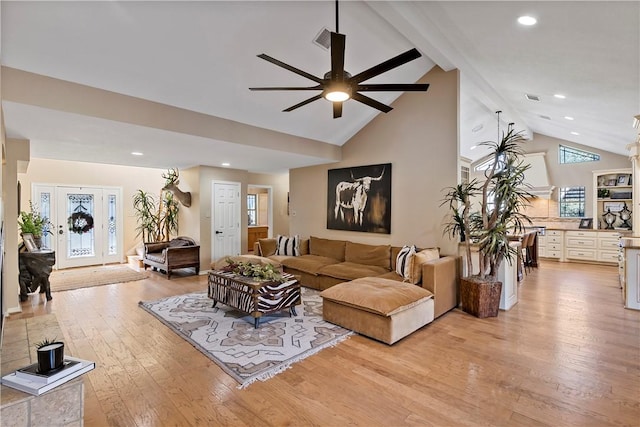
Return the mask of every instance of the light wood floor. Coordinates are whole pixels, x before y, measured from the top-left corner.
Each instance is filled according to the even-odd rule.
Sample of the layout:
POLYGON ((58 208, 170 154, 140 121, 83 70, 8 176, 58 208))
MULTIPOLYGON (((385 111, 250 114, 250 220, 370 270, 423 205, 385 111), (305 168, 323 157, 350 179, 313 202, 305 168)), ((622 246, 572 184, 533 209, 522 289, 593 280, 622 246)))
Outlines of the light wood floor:
POLYGON ((145 426, 306 425, 329 426, 362 425, 370 426, 431 425, 454 426, 496 425, 501 426, 599 426, 640 425, 640 312, 623 309, 615 267, 545 262, 520 285, 520 302, 511 310, 491 319, 476 319, 456 309, 390 347, 358 335, 306 359, 269 381, 255 383, 242 391, 219 367, 136 305, 139 300, 150 300, 205 288, 205 276, 176 278, 169 281, 157 274, 142 281, 55 293, 49 304, 39 294, 23 304, 23 317, 52 312, 58 316, 70 354, 97 361, 98 368, 85 376, 85 426, 145 426))

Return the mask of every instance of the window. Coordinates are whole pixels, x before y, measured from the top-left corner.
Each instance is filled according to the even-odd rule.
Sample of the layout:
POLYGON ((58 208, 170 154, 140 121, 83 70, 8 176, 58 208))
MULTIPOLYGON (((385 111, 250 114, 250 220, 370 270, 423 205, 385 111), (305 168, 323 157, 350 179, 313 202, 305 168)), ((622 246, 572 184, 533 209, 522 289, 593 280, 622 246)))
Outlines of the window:
POLYGON ((248 194, 247 197, 248 220, 248 225, 251 226, 257 225, 257 194, 248 194))
POLYGON ((578 163, 586 162, 599 161, 601 157, 597 154, 573 148, 561 145, 559 147, 559 164, 578 163))
POLYGON ((464 183, 468 183, 469 181, 470 172, 469 167, 463 166, 461 166, 461 182, 464 183))
POLYGON ((585 213, 585 186, 580 187, 561 187, 559 193, 559 199, 560 217, 584 217, 585 213))

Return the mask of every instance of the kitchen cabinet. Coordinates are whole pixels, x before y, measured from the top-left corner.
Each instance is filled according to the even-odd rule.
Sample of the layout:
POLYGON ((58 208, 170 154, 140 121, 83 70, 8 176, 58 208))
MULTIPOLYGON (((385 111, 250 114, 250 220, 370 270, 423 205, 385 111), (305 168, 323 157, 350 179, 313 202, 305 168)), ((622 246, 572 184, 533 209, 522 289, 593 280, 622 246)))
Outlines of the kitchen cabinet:
POLYGON ((575 259, 573 260, 593 261, 597 260, 597 233, 589 231, 583 231, 569 230, 565 232, 565 258, 569 260, 575 259))
POLYGON ((619 259, 619 251, 621 232, 589 229, 581 230, 568 230, 548 229, 547 227, 545 236, 539 236, 538 245, 539 257, 556 260, 564 262, 571 261, 578 261, 594 263, 613 264, 617 264, 619 259))
POLYGON ((632 230, 626 224, 633 226, 631 219, 631 212, 634 208, 633 197, 633 189, 632 168, 626 168, 624 169, 599 170, 593 171, 593 185, 594 193, 592 198, 593 202, 593 228, 601 230, 609 229, 604 217, 607 212, 611 212, 615 217, 611 230, 620 229, 632 230), (625 214, 629 219, 626 223, 623 221, 625 214))
POLYGON ((547 229, 545 235, 542 240, 538 240, 539 250, 539 256, 542 257, 556 259, 560 260, 564 258, 563 254, 564 244, 564 231, 560 230, 551 230, 547 229), (544 250, 540 251, 541 246, 544 250))

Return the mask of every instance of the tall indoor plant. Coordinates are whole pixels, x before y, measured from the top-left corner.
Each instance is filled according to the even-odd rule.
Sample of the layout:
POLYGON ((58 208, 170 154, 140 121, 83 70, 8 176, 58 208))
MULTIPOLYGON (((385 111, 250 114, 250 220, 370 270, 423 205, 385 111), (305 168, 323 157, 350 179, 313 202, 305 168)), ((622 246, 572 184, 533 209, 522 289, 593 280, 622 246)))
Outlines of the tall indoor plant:
MULTIPOLYGON (((138 224, 137 229, 137 236, 142 236, 143 242, 147 243, 151 243, 168 241, 172 233, 177 235, 178 229, 178 221, 179 205, 173 194, 169 191, 161 190, 160 196, 157 202, 153 195, 143 190, 139 189, 134 195, 133 202, 135 214, 138 224)), ((161 176, 165 179, 165 186, 173 182, 176 171, 173 168, 161 176)))
POLYGON ((446 225, 445 232, 454 237, 459 236, 464 244, 466 263, 466 276, 462 278, 460 291, 463 309, 479 317, 497 316, 502 283, 497 280, 498 271, 503 261, 511 262, 517 252, 510 244, 509 234, 521 234, 525 223, 532 223, 523 211, 528 204, 528 198, 536 197, 527 191, 528 186, 525 182, 525 172, 530 166, 521 160, 523 153, 521 145, 525 140, 521 132, 514 131, 511 123, 498 142, 487 141, 480 144, 491 149, 490 162, 484 173, 484 181, 477 179, 448 188, 443 203, 448 204, 452 212, 451 221, 446 225), (478 266, 477 273, 473 272, 471 244, 477 245, 478 253, 478 266), (479 209, 474 211, 473 208, 475 200, 479 200, 479 209))

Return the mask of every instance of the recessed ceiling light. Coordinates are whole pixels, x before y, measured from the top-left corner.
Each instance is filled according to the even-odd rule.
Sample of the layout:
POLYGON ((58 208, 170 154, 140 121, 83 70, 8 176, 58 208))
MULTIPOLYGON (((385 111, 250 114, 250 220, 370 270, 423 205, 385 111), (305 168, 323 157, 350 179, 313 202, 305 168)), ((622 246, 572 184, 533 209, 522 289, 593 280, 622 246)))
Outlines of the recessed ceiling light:
POLYGON ((573 132, 569 132, 573 135, 577 135, 576 136, 581 134, 577 133, 579 132, 571 131, 573 132))
POLYGON ((570 121, 574 120, 574 118, 569 116, 565 116, 563 117, 567 120, 571 120, 570 121))
POLYGON ((222 166, 227 167, 231 165, 229 164, 231 163, 225 162, 221 164, 222 166))
POLYGON ((483 129, 483 124, 481 123, 472 128, 472 132, 476 133, 477 132, 478 132, 483 129))
POLYGON ((554 94, 553 96, 556 98, 561 99, 565 99, 566 97, 565 95, 561 94, 554 94))
POLYGON ((518 17, 517 21, 522 25, 529 26, 535 25, 537 23, 537 19, 531 16, 525 15, 523 16, 518 17))
POLYGON ((470 150, 473 150, 477 148, 477 145, 474 145, 470 147, 470 150))
POLYGON ((141 152, 131 152, 131 155, 137 156, 141 156, 144 154, 141 152))

